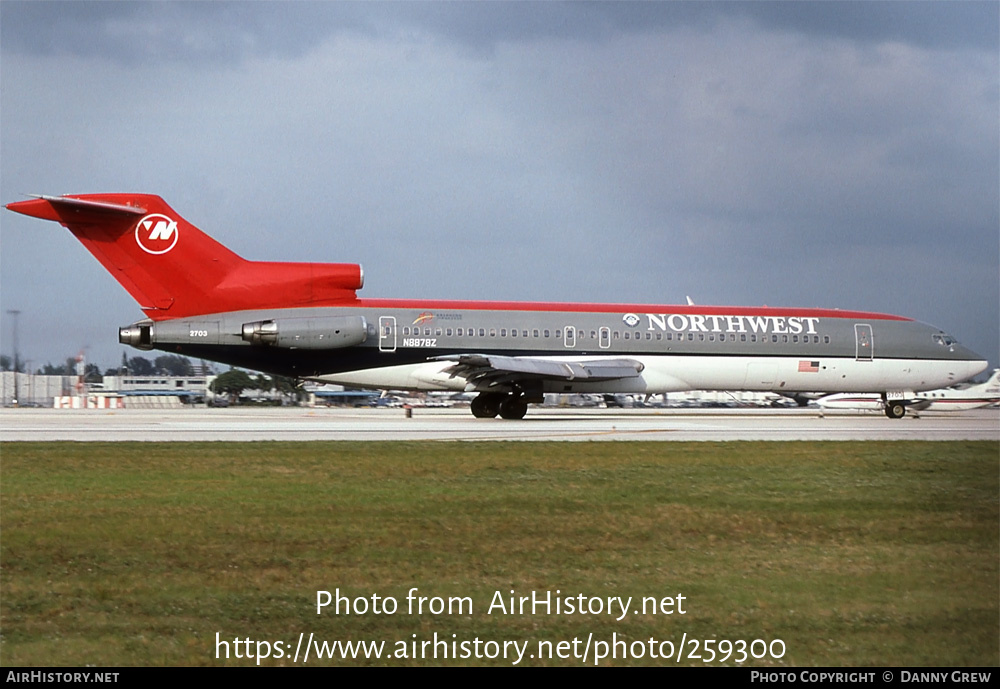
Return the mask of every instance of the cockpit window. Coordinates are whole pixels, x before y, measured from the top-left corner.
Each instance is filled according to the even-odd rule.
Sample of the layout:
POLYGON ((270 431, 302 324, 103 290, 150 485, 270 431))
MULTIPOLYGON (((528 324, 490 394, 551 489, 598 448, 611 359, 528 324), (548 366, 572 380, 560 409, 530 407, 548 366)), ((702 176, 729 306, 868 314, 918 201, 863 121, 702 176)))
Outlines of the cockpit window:
POLYGON ((932 335, 934 341, 943 346, 951 346, 958 343, 956 339, 951 336, 944 333, 936 334, 932 335))

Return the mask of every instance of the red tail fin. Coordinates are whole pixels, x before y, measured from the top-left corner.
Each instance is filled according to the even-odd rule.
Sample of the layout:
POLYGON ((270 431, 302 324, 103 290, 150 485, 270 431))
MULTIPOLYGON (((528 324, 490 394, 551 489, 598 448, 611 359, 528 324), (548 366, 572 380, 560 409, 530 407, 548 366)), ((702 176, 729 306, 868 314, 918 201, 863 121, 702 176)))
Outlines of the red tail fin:
POLYGON ((44 196, 7 205, 8 209, 31 216, 59 222, 67 227, 136 300, 148 317, 159 320, 202 314, 263 308, 333 305, 353 301, 363 282, 361 267, 355 264, 277 263, 247 261, 217 242, 181 217, 158 196, 137 194, 94 194, 57 197, 44 196))

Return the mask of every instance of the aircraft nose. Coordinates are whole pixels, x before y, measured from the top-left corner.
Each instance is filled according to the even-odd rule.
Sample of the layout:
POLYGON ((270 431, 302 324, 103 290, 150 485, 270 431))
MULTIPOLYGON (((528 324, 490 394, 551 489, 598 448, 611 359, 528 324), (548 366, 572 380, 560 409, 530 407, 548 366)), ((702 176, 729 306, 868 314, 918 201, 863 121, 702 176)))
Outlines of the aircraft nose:
POLYGON ((960 354, 965 370, 962 380, 967 380, 975 376, 983 371, 989 366, 989 362, 985 358, 969 349, 958 344, 956 354, 960 354))

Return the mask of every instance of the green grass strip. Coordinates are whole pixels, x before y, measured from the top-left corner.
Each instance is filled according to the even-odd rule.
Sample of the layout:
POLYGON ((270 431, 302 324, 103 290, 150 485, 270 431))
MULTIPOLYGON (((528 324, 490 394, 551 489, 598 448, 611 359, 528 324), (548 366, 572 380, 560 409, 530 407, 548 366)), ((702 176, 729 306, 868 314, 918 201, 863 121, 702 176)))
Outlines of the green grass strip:
MULTIPOLYGON (((754 666, 999 665, 1000 459, 995 442, 665 443, 214 443, 6 443, 0 446, 0 659, 2 665, 255 665, 230 642, 228 659, 216 659, 216 637, 284 642, 286 656, 261 662, 286 665, 301 631, 319 640, 410 642, 432 639, 528 642, 532 654, 540 641, 617 640, 646 643, 643 657, 602 659, 601 665, 676 664, 650 655, 648 640, 783 640, 784 656, 746 660, 754 666), (498 592, 507 599, 513 594, 632 598, 684 596, 685 615, 633 610, 619 622, 613 614, 487 613, 498 592), (317 590, 340 591, 352 598, 392 597, 399 605, 396 614, 315 614, 317 590), (471 599, 472 610, 408 613, 405 600, 412 587, 429 599, 471 599)), ((443 658, 312 659, 317 665, 511 665, 509 658, 443 658)), ((521 665, 581 665, 579 657, 526 658, 521 665)), ((706 664, 685 652, 681 665, 706 664)))

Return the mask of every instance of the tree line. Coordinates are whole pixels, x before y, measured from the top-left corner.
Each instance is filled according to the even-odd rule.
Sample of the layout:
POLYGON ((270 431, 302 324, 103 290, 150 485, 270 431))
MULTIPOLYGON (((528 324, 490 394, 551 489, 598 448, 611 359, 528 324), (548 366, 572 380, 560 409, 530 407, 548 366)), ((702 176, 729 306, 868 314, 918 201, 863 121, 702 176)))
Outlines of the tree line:
MULTIPOLYGON (((180 355, 163 355, 151 360, 141 356, 136 356, 129 359, 123 358, 122 366, 106 369, 102 374, 99 365, 86 362, 83 373, 86 382, 99 382, 104 375, 113 376, 131 375, 142 376, 164 375, 181 377, 194 375, 194 367, 188 358, 180 355)), ((64 363, 55 365, 50 362, 36 369, 34 373, 40 375, 65 375, 74 376, 79 375, 76 357, 67 357, 64 363)), ((7 355, 0 355, 0 371, 14 371, 14 360, 7 355)), ((17 372, 26 373, 24 360, 17 362, 17 372)))
MULTIPOLYGON (((194 366, 188 358, 178 355, 161 355, 152 360, 139 356, 123 359, 123 366, 106 369, 102 374, 99 367, 92 363, 85 364, 83 374, 85 383, 101 383, 104 376, 163 376, 186 377, 195 375, 194 366)), ((245 390, 257 390, 267 393, 273 392, 293 400, 299 397, 302 391, 300 382, 293 378, 260 374, 253 375, 243 370, 233 368, 228 371, 218 375, 209 388, 217 395, 226 395, 234 404, 245 390)), ((75 376, 79 375, 76 357, 68 357, 62 365, 47 363, 33 372, 39 375, 52 375, 75 376)), ((14 367, 12 358, 6 355, 0 355, 0 371, 13 371, 14 367)), ((18 361, 18 372, 25 373, 25 362, 18 361)))
POLYGON ((283 398, 294 400, 299 398, 302 393, 301 382, 293 378, 281 376, 268 376, 264 374, 252 375, 240 369, 233 368, 228 371, 217 376, 210 386, 211 391, 218 395, 226 395, 233 403, 237 402, 241 394, 246 390, 259 390, 266 393, 275 392, 283 398))

